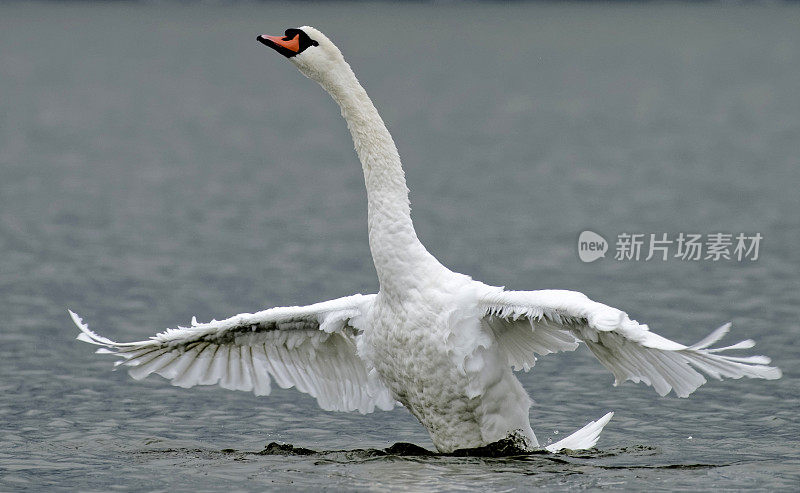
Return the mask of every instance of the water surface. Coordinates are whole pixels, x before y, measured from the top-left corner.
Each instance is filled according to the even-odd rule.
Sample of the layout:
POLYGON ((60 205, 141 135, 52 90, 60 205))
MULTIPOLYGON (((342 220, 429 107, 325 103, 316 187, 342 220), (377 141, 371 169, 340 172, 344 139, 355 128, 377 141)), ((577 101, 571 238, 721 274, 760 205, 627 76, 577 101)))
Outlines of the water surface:
POLYGON ((0 7, 0 328, 0 489, 200 489, 429 489, 632 488, 636 489, 791 488, 800 482, 798 315, 800 175, 800 5, 751 6, 628 4, 411 5, 373 4, 162 4, 114 3, 3 3, 0 7), (319 87, 254 40, 257 34, 304 24, 317 25, 338 43, 385 117, 404 158, 419 237, 445 265, 491 284, 517 289, 571 288, 626 311, 667 337, 692 343, 727 320, 734 323, 734 338, 753 337, 785 372, 782 381, 712 381, 687 399, 661 398, 644 385, 611 386, 612 378, 585 350, 541 358, 533 372, 519 375, 536 402, 530 418, 541 442, 553 441, 611 410, 617 412, 594 451, 572 455, 493 458, 374 454, 402 441, 434 450, 425 430, 403 409, 366 415, 321 412, 313 399, 287 389, 265 398, 214 388, 179 389, 156 377, 136 383, 79 341, 65 309, 77 310, 94 329, 116 340, 138 340, 166 327, 274 306, 303 304, 377 289, 366 238, 365 192, 350 138, 334 104, 319 87), (762 233, 761 258, 755 262, 579 262, 574 241, 585 228, 613 237, 622 232, 762 233), (260 453, 270 441, 313 450, 313 454, 260 453))

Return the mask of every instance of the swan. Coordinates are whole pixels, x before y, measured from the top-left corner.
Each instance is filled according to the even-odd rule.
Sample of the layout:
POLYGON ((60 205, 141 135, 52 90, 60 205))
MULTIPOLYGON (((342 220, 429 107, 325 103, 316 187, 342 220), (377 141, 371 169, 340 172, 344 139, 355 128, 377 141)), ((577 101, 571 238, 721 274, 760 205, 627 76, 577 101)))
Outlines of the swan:
MULTIPOLYGON (((363 171, 367 193, 369 245, 380 286, 377 294, 357 294, 305 306, 279 307, 201 324, 193 317, 190 326, 168 329, 143 341, 118 343, 92 332, 74 312, 68 311, 80 332, 77 339, 100 346, 96 352, 114 354, 136 380, 155 372, 180 387, 217 384, 224 388, 270 395, 273 380, 281 388, 293 387, 314 397, 323 410, 372 412, 403 406, 428 430, 434 445, 442 454, 511 438, 524 451, 540 448, 529 419, 530 398, 513 372, 533 368, 538 355, 575 350, 582 342, 615 377, 614 386, 628 380, 649 384, 661 397, 671 392, 686 398, 710 377, 778 379, 782 372, 764 356, 728 356, 724 351, 754 347, 749 339, 727 347, 711 348, 731 327, 725 324, 697 343, 687 346, 659 336, 620 310, 591 300, 580 292, 561 290, 509 291, 480 282, 444 267, 419 241, 412 223, 407 185, 396 146, 378 112, 338 48, 316 28, 305 26, 286 30, 283 36, 257 36, 260 42, 288 58, 303 75, 319 83, 338 104, 352 136, 363 171)), ((613 413, 609 413, 562 440, 544 448, 549 451, 591 448, 613 413)))

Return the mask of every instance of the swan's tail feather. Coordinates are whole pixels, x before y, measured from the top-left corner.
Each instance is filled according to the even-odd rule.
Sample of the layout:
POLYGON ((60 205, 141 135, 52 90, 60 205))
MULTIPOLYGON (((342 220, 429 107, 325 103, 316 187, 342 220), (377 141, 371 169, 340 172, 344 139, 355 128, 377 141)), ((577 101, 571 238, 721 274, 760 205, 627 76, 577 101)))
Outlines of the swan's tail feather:
POLYGON ((582 428, 572 434, 561 440, 545 447, 546 450, 552 453, 556 453, 564 449, 577 450, 582 450, 592 448, 597 442, 600 434, 604 427, 610 420, 615 413, 609 412, 597 421, 592 421, 582 428))

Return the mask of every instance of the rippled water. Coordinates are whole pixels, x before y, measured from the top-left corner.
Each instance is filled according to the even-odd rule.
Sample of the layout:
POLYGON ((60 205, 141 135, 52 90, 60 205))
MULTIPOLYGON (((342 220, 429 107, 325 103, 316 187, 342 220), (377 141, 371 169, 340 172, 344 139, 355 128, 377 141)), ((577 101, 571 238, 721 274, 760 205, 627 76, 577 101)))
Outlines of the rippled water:
POLYGON ((798 313, 800 205, 800 5, 736 6, 673 4, 522 4, 518 5, 262 4, 203 5, 114 3, 0 3, 0 423, 0 489, 259 489, 292 486, 304 489, 509 489, 591 487, 667 489, 795 488, 800 480, 798 313), (387 120, 405 160, 419 236, 446 265, 486 282, 518 289, 573 288, 630 313, 667 337, 692 343, 726 320, 734 322, 734 338, 753 337, 784 371, 783 380, 711 382, 687 399, 661 398, 642 384, 611 387, 612 377, 585 351, 541 358, 533 372, 519 376, 536 401, 530 416, 540 441, 554 440, 613 409, 616 413, 594 452, 497 458, 430 456, 388 446, 403 441, 434 450, 426 433, 404 409, 363 416, 323 412, 306 396, 278 389, 269 399, 213 388, 178 389, 155 377, 136 383, 78 341, 65 309, 75 309, 96 330, 118 340, 141 339, 167 326, 279 305, 303 304, 377 288, 367 246, 364 185, 345 126, 329 97, 279 57, 254 41, 256 34, 303 24, 317 25, 339 44, 387 120), (765 239, 757 262, 579 262, 575 248, 576 235, 587 228, 612 238, 620 232, 760 232, 765 239), (273 441, 311 450, 307 453, 286 447, 264 447, 273 441))

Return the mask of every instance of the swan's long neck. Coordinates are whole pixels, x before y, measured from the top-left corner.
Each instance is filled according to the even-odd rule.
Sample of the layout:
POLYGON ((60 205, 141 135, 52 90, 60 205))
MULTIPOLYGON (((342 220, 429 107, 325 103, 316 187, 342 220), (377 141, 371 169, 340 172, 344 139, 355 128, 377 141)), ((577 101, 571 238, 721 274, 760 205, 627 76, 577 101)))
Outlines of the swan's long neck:
POLYGON ((342 61, 342 65, 328 75, 322 85, 339 105, 352 136, 356 151, 362 164, 368 199, 369 244, 382 292, 400 292, 414 287, 445 268, 424 248, 418 238, 411 219, 408 191, 399 155, 395 143, 373 103, 346 62, 342 61))

